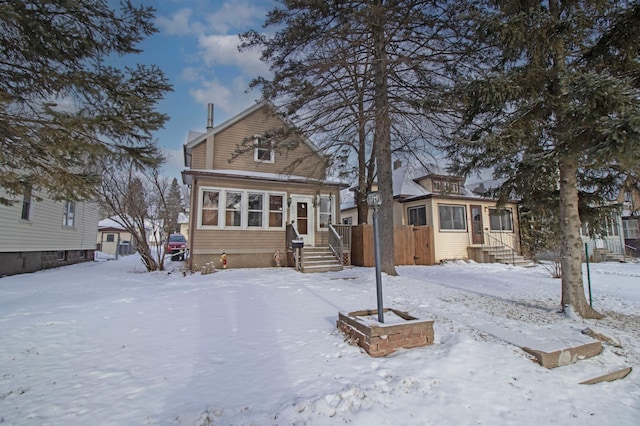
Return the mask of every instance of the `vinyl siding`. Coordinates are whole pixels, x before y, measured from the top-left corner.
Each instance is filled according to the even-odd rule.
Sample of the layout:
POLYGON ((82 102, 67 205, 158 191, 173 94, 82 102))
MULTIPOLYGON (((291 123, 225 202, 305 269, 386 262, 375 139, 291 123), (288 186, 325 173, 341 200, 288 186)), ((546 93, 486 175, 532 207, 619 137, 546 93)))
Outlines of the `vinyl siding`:
POLYGON ((92 250, 96 248, 97 226, 99 218, 98 209, 96 203, 82 202, 76 202, 74 227, 63 227, 63 218, 64 202, 55 202, 46 198, 41 194, 35 194, 32 198, 31 216, 29 221, 21 220, 22 198, 12 206, 0 206, 0 226, 3 230, 3 237, 0 243, 0 252, 56 251, 69 250, 92 250), (36 201, 36 195, 42 197, 42 201, 36 201))
MULTIPOLYGON (((279 174, 286 171, 292 175, 303 176, 318 179, 325 179, 325 166, 322 158, 311 150, 308 145, 301 143, 295 150, 275 154, 274 163, 260 162, 254 161, 254 149, 249 150, 230 162, 238 146, 242 144, 244 140, 263 133, 269 130, 283 127, 284 123, 280 119, 266 113, 264 109, 259 109, 236 123, 215 134, 213 154, 213 170, 245 170, 250 172, 274 173, 279 174), (300 162, 294 170, 287 170, 289 164, 300 162)), ((206 140, 192 149, 192 170, 206 170, 206 157, 206 140)))
MULTIPOLYGON (((286 202, 286 197, 291 194, 298 195, 332 194, 334 198, 334 208, 339 205, 339 192, 337 187, 320 187, 315 185, 280 182, 249 180, 242 180, 230 178, 211 179, 200 177, 193 189, 192 196, 196 197, 194 207, 191 211, 190 221, 194 222, 194 234, 192 238, 192 254, 211 254, 224 252, 243 253, 261 253, 272 252, 277 249, 285 251, 285 228, 279 229, 198 229, 198 212, 200 208, 199 192, 201 187, 210 187, 214 188, 283 193, 286 202)), ((313 208, 316 225, 315 237, 317 246, 328 239, 326 230, 317 230, 317 208, 313 208)), ((287 208, 285 203, 285 222, 289 221, 287 208)), ((339 211, 334 211, 334 217, 339 216, 339 211)))

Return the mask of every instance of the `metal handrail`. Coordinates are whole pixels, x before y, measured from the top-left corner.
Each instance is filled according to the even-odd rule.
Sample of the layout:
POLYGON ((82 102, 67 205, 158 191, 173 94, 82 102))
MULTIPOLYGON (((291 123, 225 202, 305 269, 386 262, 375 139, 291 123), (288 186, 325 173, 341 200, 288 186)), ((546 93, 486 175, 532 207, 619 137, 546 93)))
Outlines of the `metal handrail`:
MULTIPOLYGON (((483 232, 485 238, 484 241, 493 241, 497 242, 501 246, 509 248, 512 256, 512 263, 515 267, 515 257, 516 249, 510 245, 504 242, 502 238, 499 239, 495 237, 488 232, 483 232)), ((489 247, 497 247, 498 245, 487 244, 483 241, 482 248, 489 247)), ((517 241, 514 236, 513 241, 517 241)), ((499 235, 502 237, 502 234, 499 235)))
POLYGON ((344 247, 343 244, 343 238, 339 235, 337 231, 331 223, 329 226, 329 246, 333 253, 335 257, 339 260, 341 265, 344 263, 343 256, 344 247))

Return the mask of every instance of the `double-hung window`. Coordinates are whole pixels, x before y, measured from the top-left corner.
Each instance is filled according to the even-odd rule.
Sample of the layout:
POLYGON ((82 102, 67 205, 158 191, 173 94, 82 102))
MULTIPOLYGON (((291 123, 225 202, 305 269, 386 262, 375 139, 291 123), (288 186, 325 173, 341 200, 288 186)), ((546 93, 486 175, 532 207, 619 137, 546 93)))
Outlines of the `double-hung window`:
POLYGON ((219 226, 219 221, 220 191, 216 190, 203 190, 202 195, 201 202, 202 200, 201 209, 201 225, 208 226, 219 226))
POLYGON ((283 227, 283 218, 284 220, 283 211, 284 213, 283 206, 284 195, 269 195, 269 217, 268 226, 274 228, 279 228, 283 227))
POLYGON ((26 220, 31 220, 32 192, 32 186, 25 186, 24 188, 22 205, 21 214, 21 219, 26 220))
POLYGON ((511 209, 489 209, 490 221, 490 227, 491 231, 504 231, 513 232, 513 224, 512 213, 511 209))
POLYGON ((73 227, 75 222, 75 217, 76 203, 72 201, 66 201, 65 204, 63 214, 63 226, 73 227))
POLYGON ((458 230, 462 231, 466 230, 466 219, 465 206, 451 205, 438 205, 439 213, 440 230, 458 230))
POLYGON ((264 198, 264 194, 260 193, 248 193, 248 221, 247 223, 248 227, 263 227, 263 220, 264 206, 263 202, 264 198))
POLYGON ((333 223, 332 218, 333 220, 332 207, 332 201, 331 196, 319 196, 319 228, 327 228, 333 223))
POLYGON ((242 192, 238 192, 226 191, 225 194, 226 203, 225 226, 228 227, 242 227, 242 192))
POLYGON ((254 161, 259 162, 274 163, 275 157, 275 153, 273 147, 272 141, 259 136, 255 136, 254 141, 254 161))

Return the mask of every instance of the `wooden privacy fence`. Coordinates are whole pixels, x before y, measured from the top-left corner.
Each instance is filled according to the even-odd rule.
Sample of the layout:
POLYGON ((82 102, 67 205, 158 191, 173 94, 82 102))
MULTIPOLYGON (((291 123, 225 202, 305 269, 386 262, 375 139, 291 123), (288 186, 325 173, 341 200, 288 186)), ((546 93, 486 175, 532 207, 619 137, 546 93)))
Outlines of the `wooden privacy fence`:
MULTIPOLYGON (((433 239, 433 229, 429 226, 394 225, 394 261, 395 265, 433 265, 435 257, 433 239)), ((353 265, 369 267, 375 266, 374 250, 373 229, 371 224, 352 226, 352 236, 351 261, 353 265)))

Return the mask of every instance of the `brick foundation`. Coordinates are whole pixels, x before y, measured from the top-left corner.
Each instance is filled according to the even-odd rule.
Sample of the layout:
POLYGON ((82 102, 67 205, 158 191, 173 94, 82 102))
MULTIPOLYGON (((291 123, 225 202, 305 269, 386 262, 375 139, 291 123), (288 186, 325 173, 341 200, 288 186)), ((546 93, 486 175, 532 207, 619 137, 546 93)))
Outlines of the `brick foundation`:
POLYGON ((391 309, 384 309, 384 313, 391 312, 405 321, 401 322, 387 323, 382 324, 365 318, 365 317, 377 314, 377 310, 364 310, 347 313, 339 313, 337 327, 351 339, 355 340, 371 357, 382 357, 390 354, 401 348, 414 348, 434 343, 433 320, 420 320, 404 312, 391 309))

